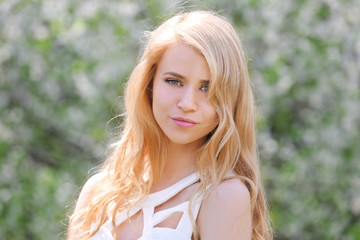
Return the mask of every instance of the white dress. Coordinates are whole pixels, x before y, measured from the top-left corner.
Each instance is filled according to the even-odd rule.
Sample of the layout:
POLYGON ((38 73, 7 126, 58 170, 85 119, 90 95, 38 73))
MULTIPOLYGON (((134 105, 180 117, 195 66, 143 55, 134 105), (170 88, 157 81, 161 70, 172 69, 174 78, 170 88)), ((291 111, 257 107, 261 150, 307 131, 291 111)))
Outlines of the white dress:
MULTIPOLYGON (((192 233, 193 231, 188 210, 189 201, 184 202, 176 206, 154 213, 155 207, 167 201, 184 189, 199 180, 199 176, 197 172, 182 179, 166 189, 150 194, 130 210, 128 215, 126 210, 116 214, 116 226, 119 226, 123 222, 135 214, 140 210, 142 211, 144 225, 142 235, 138 240, 191 240, 192 233), (154 227, 176 212, 183 212, 182 216, 176 228, 154 227)), ((114 240, 112 234, 113 226, 109 215, 109 220, 103 224, 97 233, 90 239, 93 240, 114 240)), ((199 211, 202 199, 199 194, 194 197, 191 210, 194 219, 196 219, 199 211)))

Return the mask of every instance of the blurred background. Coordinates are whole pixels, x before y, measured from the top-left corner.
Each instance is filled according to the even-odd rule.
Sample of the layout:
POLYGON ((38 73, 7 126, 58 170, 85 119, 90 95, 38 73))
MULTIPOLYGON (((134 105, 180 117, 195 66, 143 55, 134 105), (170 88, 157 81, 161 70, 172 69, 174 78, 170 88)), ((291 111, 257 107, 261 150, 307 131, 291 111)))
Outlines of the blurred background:
POLYGON ((360 0, 302 0, 296 1, 266 0, 212 0, 179 2, 174 0, 88 0, 84 1, 66 0, 1 0, 0 5, 0 238, 16 240, 29 239, 64 239, 67 222, 80 189, 88 177, 90 170, 102 162, 107 145, 116 136, 119 119, 110 120, 123 111, 122 99, 124 84, 135 64, 144 41, 143 32, 152 29, 166 18, 181 10, 214 10, 231 20, 235 25, 244 44, 256 93, 258 138, 264 186, 267 193, 276 239, 324 239, 351 240, 360 239, 360 4, 360 0))

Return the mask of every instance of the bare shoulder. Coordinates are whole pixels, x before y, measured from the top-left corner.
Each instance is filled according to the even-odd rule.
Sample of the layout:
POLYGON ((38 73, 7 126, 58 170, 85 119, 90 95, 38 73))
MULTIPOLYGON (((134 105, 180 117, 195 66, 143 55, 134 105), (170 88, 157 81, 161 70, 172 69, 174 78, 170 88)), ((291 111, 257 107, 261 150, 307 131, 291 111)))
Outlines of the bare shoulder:
POLYGON ((212 190, 209 194, 204 200, 203 204, 204 208, 203 210, 207 210, 206 207, 209 206, 217 208, 215 209, 224 210, 231 209, 231 212, 237 212, 241 213, 250 210, 250 195, 249 191, 245 185, 241 180, 237 179, 228 179, 230 180, 225 180, 219 184, 216 188, 212 190))
POLYGON ((208 195, 203 201, 197 221, 200 231, 201 240, 222 239, 251 239, 252 226, 251 223, 251 207, 250 194, 244 183, 238 179, 229 179, 222 182, 208 194, 208 195))
POLYGON ((87 206, 89 201, 89 195, 90 193, 97 184, 104 178, 106 174, 104 173, 97 173, 88 179, 84 185, 81 191, 75 207, 75 212, 77 212, 81 210, 87 206))
MULTIPOLYGON (((106 175, 107 174, 102 173, 98 173, 89 178, 83 187, 80 194, 75 206, 74 215, 75 215, 85 209, 89 204, 89 195, 93 189, 106 175)), ((79 229, 73 227, 76 226, 80 221, 81 223, 81 218, 78 218, 73 221, 71 219, 69 223, 67 239, 70 240, 75 239, 79 239, 78 235, 79 233, 79 229)))
POLYGON ((229 180, 225 180, 218 185, 216 189, 210 193, 209 197, 212 198, 222 200, 226 200, 229 204, 229 201, 234 203, 239 204, 240 202, 246 204, 250 204, 250 195, 249 191, 246 186, 241 180, 237 179, 227 179, 229 180))
POLYGON ((91 190, 94 186, 98 184, 98 182, 102 180, 106 175, 106 173, 102 172, 98 173, 97 173, 89 178, 86 182, 83 188, 83 190, 87 191, 91 190))

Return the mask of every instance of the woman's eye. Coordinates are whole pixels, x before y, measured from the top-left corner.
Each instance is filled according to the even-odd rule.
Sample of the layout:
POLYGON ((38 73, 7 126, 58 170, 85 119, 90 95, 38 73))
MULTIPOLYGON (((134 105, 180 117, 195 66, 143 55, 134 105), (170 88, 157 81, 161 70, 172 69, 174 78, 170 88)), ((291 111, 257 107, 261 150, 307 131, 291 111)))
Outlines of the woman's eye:
POLYGON ((208 91, 209 85, 205 85, 201 86, 200 90, 207 92, 208 91))
POLYGON ((175 79, 166 79, 165 81, 171 85, 177 86, 181 86, 182 85, 181 82, 175 79))

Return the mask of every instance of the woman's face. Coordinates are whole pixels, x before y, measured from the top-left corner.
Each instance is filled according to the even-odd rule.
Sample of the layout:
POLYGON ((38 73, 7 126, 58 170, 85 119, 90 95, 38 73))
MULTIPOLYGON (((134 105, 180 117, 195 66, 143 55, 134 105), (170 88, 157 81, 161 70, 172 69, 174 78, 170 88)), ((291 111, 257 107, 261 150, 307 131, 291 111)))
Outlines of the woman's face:
POLYGON ((152 105, 154 117, 162 130, 171 142, 178 144, 196 144, 199 146, 204 143, 204 139, 217 125, 219 120, 216 112, 210 104, 208 100, 208 88, 210 80, 210 73, 207 62, 204 57, 190 47, 182 44, 170 48, 165 51, 158 65, 155 76, 153 86, 152 105))

